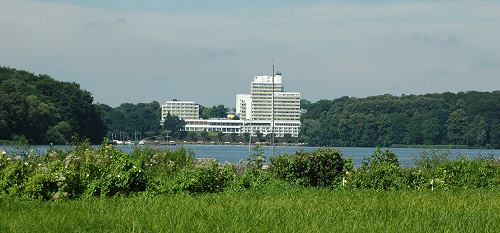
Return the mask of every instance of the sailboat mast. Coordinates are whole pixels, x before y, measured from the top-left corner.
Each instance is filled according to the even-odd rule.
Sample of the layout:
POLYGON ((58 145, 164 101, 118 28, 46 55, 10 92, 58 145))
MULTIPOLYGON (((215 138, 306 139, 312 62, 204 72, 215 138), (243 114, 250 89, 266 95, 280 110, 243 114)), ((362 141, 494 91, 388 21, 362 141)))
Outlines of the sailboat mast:
POLYGON ((271 117, 271 155, 273 158, 274 154, 274 117, 274 86, 275 70, 275 66, 273 63, 272 68, 272 96, 271 100, 272 104, 271 117))

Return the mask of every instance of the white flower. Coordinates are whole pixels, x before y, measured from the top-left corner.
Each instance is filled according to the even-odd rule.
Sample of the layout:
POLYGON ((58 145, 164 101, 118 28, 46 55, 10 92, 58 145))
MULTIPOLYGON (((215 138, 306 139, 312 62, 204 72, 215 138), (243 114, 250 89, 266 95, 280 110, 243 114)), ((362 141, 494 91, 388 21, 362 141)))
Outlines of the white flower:
POLYGON ((120 175, 117 175, 118 178, 120 178, 120 175))
POLYGON ((2 151, 2 155, 5 155, 6 153, 6 151, 2 151))

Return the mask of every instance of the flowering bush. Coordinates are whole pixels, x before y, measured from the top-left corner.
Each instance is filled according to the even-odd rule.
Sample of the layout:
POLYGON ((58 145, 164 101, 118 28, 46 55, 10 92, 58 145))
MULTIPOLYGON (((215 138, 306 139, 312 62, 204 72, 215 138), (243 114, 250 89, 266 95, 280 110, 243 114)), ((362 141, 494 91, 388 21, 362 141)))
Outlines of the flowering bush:
POLYGON ((417 161, 414 168, 405 168, 400 166, 397 156, 391 151, 378 149, 357 168, 353 167, 353 159, 344 158, 338 150, 326 148, 310 152, 298 152, 293 155, 282 155, 272 158, 268 169, 264 169, 264 158, 261 150, 257 148, 249 159, 237 165, 230 164, 220 165, 217 160, 209 159, 196 160, 192 152, 184 149, 166 150, 150 148, 136 149, 128 155, 105 142, 100 147, 94 148, 86 142, 70 150, 50 149, 43 155, 37 156, 28 149, 19 155, 0 154, 0 195, 49 200, 70 199, 86 196, 97 196, 106 197, 147 191, 152 194, 182 192, 196 193, 203 192, 219 192, 227 188, 237 191, 249 189, 256 189, 283 182, 315 187, 335 187, 385 190, 404 189, 418 190, 423 189, 436 190, 489 188, 494 189, 500 188, 500 161, 491 156, 472 159, 461 157, 455 160, 448 159, 445 155, 424 153, 417 161))

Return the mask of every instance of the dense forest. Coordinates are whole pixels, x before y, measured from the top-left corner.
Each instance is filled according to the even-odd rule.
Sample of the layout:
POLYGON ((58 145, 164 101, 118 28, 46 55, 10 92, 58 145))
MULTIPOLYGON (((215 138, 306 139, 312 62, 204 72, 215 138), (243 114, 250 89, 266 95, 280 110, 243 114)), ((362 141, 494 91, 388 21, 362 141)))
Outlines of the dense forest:
POLYGON ((46 75, 35 75, 28 72, 0 66, 0 140, 15 141, 22 141, 33 144, 44 144, 49 143, 64 144, 82 139, 88 139, 94 143, 100 143, 106 132, 106 127, 100 115, 96 110, 91 93, 80 88, 79 84, 74 83, 57 81, 46 75))
POLYGON ((108 127, 108 137, 111 139, 134 139, 148 137, 158 135, 161 129, 160 125, 161 107, 159 103, 155 101, 148 103, 140 103, 136 104, 128 103, 124 103, 117 107, 113 108, 105 104, 98 104, 97 108, 103 118, 103 120, 108 127))
MULTIPOLYGON (((306 100, 301 100, 301 108, 306 111, 301 117, 302 125, 299 140, 315 146, 366 146, 419 145, 464 145, 474 147, 491 147, 500 148, 500 91, 488 92, 472 92, 396 96, 386 95, 363 98, 344 97, 333 100, 322 100, 312 103, 306 100)), ((64 144, 88 138, 92 143, 100 143, 105 136, 117 139, 135 139, 156 136, 168 136, 181 139, 189 135, 181 130, 185 122, 175 116, 168 116, 164 125, 160 127, 161 105, 157 102, 133 104, 125 103, 113 108, 105 104, 94 104, 92 94, 82 89, 75 83, 57 81, 46 75, 35 75, 28 72, 0 66, 0 140, 25 142, 33 144, 64 144)), ((200 106, 200 117, 205 119, 212 118, 225 118, 230 109, 222 105, 215 105, 211 107, 200 106)))
POLYGON ((321 100, 315 103, 303 100, 300 107, 307 110, 302 116, 301 139, 311 145, 328 146, 390 146, 395 144, 418 145, 464 145, 476 147, 500 147, 500 91, 488 92, 472 92, 467 92, 418 95, 408 95, 398 96, 386 95, 363 98, 354 98, 344 97, 333 100, 321 100))

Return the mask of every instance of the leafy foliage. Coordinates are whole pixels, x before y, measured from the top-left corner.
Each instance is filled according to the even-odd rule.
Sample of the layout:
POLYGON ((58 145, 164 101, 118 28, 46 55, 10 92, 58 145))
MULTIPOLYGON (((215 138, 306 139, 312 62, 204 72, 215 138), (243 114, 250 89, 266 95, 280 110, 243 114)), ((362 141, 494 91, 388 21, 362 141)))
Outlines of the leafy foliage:
POLYGON ((106 127, 93 102, 93 97, 88 91, 82 90, 78 84, 58 81, 46 75, 37 75, 27 72, 4 67, 0 67, 0 140, 19 140, 34 144, 45 144, 49 143, 64 144, 79 138, 86 138, 95 143, 100 143, 106 131, 106 127))
POLYGON ((117 107, 113 108, 105 104, 101 104, 97 105, 98 109, 102 116, 104 121, 108 127, 108 132, 114 135, 112 136, 118 138, 120 137, 133 138, 134 136, 138 137, 138 132, 142 137, 147 137, 159 134, 160 129, 161 107, 157 100, 150 103, 137 103, 139 104, 124 103, 117 107))
POLYGON ((388 150, 382 150, 378 147, 371 157, 364 160, 362 166, 354 172, 352 179, 352 185, 357 188, 380 189, 384 190, 397 189, 405 188, 405 178, 396 155, 392 152, 388 150))
POLYGON ((192 152, 181 148, 174 150, 163 150, 152 148, 138 148, 128 155, 105 142, 97 149, 85 143, 67 151, 59 149, 51 149, 41 156, 28 150, 22 151, 17 155, 0 153, 0 195, 45 200, 74 199, 81 197, 107 197, 140 193, 154 194, 177 193, 181 192, 194 193, 220 192, 226 189, 238 192, 249 189, 261 189, 272 187, 278 191, 283 185, 348 189, 409 190, 497 189, 500 185, 500 162, 495 158, 486 156, 470 159, 463 157, 453 160, 447 159, 446 154, 424 153, 417 161, 417 166, 412 168, 401 167, 395 154, 391 151, 378 149, 357 168, 354 168, 353 160, 345 157, 336 149, 324 148, 311 152, 298 152, 293 155, 282 155, 271 158, 268 170, 265 165, 261 148, 256 148, 252 156, 238 164, 221 164, 213 159, 195 159, 192 152))
POLYGON ((500 91, 488 92, 472 92, 467 92, 418 95, 408 95, 398 96, 386 95, 363 98, 354 98, 344 97, 333 100, 321 100, 315 103, 311 103, 305 100, 301 101, 301 107, 307 110, 302 116, 301 140, 312 145, 326 146, 330 145, 341 146, 383 146, 387 147, 395 144, 418 145, 466 145, 476 147, 493 147, 500 148, 499 132, 500 112, 500 91))
POLYGON ((282 179, 303 185, 312 186, 326 187, 339 184, 342 179, 342 177, 348 170, 347 164, 344 160, 340 151, 328 148, 330 149, 321 149, 311 152, 298 152, 294 155, 282 155, 271 158, 271 162, 270 167, 272 172, 275 173, 278 178, 282 179))
POLYGON ((231 110, 223 105, 213 105, 212 107, 208 107, 200 106, 200 117, 204 119, 217 118, 226 118, 228 113, 231 110))

